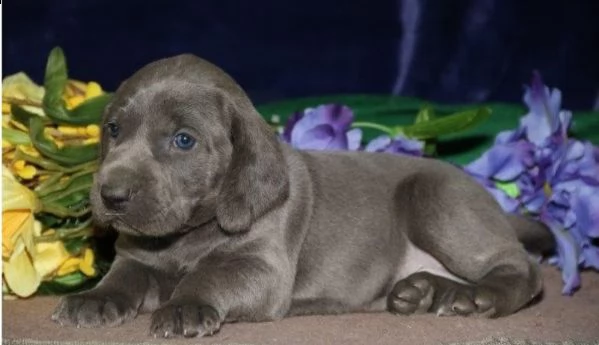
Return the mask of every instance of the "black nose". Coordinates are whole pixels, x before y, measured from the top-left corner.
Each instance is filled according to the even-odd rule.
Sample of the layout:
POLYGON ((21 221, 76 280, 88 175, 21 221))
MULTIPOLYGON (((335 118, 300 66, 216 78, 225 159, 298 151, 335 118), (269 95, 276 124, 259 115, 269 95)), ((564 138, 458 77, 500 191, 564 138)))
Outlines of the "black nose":
POLYGON ((100 194, 104 203, 107 208, 115 210, 116 209, 121 209, 125 207, 131 197, 131 190, 127 186, 121 185, 106 184, 101 185, 100 194))

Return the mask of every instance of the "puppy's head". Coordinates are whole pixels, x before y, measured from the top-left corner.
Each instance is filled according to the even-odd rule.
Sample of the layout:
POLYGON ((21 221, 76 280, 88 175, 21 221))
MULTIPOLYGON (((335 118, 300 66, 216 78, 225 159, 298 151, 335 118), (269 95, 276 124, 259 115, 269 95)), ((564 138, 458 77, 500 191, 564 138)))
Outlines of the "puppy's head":
POLYGON ((151 63, 140 70, 119 87, 111 103, 107 106, 103 119, 100 165, 91 193, 92 210, 96 221, 128 234, 157 237, 184 232, 216 219, 223 230, 230 233, 248 231, 253 222, 286 198, 288 194, 288 180, 286 167, 278 139, 259 115, 241 88, 224 72, 210 63, 191 55, 181 55, 151 63))

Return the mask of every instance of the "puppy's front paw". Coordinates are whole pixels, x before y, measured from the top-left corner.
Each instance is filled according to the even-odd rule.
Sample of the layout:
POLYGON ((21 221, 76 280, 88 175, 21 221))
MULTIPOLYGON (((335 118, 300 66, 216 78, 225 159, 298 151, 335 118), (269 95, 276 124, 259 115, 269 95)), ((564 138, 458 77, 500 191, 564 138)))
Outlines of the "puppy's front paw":
POLYGON ((212 335, 219 331, 221 322, 219 314, 213 307, 205 305, 181 304, 170 304, 161 308, 153 313, 150 329, 151 334, 155 337, 162 337, 167 338, 182 335, 186 337, 199 337, 207 335, 212 335))
POLYGON ((128 302, 126 297, 117 295, 101 295, 89 293, 82 293, 82 294, 66 296, 62 298, 52 314, 52 320, 63 325, 73 325, 79 327, 90 327, 113 326, 119 325, 133 318, 137 315, 137 309, 128 302))

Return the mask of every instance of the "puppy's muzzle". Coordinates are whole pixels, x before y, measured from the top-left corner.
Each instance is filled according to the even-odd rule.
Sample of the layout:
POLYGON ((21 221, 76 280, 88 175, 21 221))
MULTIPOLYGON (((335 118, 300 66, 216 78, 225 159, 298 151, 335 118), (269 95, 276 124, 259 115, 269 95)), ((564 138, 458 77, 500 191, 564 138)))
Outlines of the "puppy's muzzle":
POLYGON ((100 186, 100 194, 103 204, 108 210, 117 211, 125 211, 130 202, 135 191, 135 178, 130 171, 122 169, 113 169, 100 186))
POLYGON ((131 194, 131 189, 127 188, 124 186, 118 184, 116 185, 102 185, 100 192, 104 204, 108 209, 115 210, 125 210, 126 206, 130 200, 131 194))

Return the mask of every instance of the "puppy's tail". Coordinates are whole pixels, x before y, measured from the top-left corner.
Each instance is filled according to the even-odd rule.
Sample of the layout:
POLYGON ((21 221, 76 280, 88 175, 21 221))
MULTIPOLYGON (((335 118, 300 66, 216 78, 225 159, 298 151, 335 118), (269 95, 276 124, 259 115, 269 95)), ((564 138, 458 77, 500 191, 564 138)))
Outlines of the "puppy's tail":
POLYGON ((508 218, 512 226, 516 231, 517 236, 519 240, 524 246, 527 251, 534 254, 544 254, 552 252, 556 246, 555 240, 551 232, 543 223, 523 216, 510 214, 508 218))

